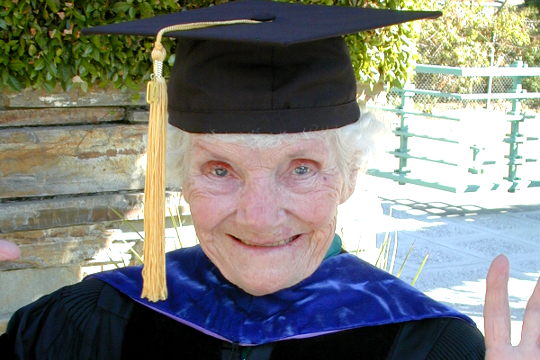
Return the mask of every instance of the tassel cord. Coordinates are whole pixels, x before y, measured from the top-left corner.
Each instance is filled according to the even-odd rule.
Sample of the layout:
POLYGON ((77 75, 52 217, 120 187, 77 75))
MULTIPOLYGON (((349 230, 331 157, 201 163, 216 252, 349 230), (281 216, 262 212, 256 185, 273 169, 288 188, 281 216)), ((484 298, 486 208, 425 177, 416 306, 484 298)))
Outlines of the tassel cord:
POLYGON ((169 26, 159 31, 152 51, 153 69, 152 79, 148 82, 146 95, 150 108, 148 135, 147 162, 145 185, 144 227, 145 235, 144 248, 143 287, 141 297, 153 302, 167 299, 166 268, 165 259, 165 163, 167 108, 167 89, 166 82, 163 76, 163 63, 166 57, 166 51, 161 42, 162 36, 168 32, 179 31, 226 25, 260 23, 260 21, 250 20, 233 20, 225 21, 192 23, 169 26))

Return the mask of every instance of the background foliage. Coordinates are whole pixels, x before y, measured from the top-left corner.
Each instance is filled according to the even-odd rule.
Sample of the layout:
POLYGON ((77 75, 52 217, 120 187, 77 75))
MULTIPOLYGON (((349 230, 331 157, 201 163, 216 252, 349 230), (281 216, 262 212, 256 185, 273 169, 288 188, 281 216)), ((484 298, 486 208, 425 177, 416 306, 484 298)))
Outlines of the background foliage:
POLYGON ((475 2, 446 1, 442 6, 437 2, 431 3, 431 8, 441 10, 444 15, 435 21, 422 22, 419 43, 419 63, 453 66, 480 67, 490 66, 490 58, 493 53, 495 67, 508 65, 520 58, 528 49, 531 43, 531 39, 538 34, 536 24, 529 18, 533 11, 507 6, 503 6, 499 8, 487 7, 475 2))
MULTIPOLYGON (((161 14, 213 5, 227 1, 211 0, 127 0, 123 1, 107 0, 72 1, 56 0, 2 0, 0 7, 0 90, 8 88, 18 91, 29 87, 39 89, 43 88, 51 92, 59 84, 65 90, 80 86, 85 93, 90 85, 111 86, 124 89, 139 89, 141 83, 149 77, 151 66, 150 53, 153 39, 131 36, 80 36, 81 28, 153 16, 161 14)), ((411 25, 407 24, 347 37, 357 77, 365 82, 375 83, 382 80, 396 86, 403 84, 410 74, 413 59, 416 55, 414 44, 416 34, 411 25)), ((405 9, 413 8, 416 0, 308 0, 304 2, 343 6, 368 6, 380 8, 405 9)), ((174 42, 164 42, 169 54, 174 54, 174 42)), ((175 61, 173 55, 168 62, 175 61)))
MULTIPOLYGON (((358 79, 364 83, 374 84, 380 82, 386 83, 387 88, 396 87, 402 87, 410 77, 417 57, 416 41, 419 37, 418 30, 420 22, 403 24, 347 36, 346 40, 350 48, 352 62, 358 79)), ((424 10, 423 1, 416 0, 328 0, 324 3, 337 5, 393 9, 394 10, 424 10)))
MULTIPOLYGON (((418 44, 419 59, 417 63, 462 67, 471 67, 508 66, 521 59, 531 67, 540 65, 538 9, 533 7, 519 7, 504 5, 498 8, 484 5, 477 2, 445 1, 433 1, 429 8, 443 12, 443 16, 437 20, 422 22, 418 44)), ((485 93, 487 89, 487 79, 483 77, 457 77, 428 74, 416 74, 414 82, 418 88, 461 93, 485 93)), ((507 92, 512 86, 512 78, 496 77, 493 81, 493 92, 507 92)), ((540 90, 540 79, 536 77, 523 78, 523 87, 532 93, 540 90)))

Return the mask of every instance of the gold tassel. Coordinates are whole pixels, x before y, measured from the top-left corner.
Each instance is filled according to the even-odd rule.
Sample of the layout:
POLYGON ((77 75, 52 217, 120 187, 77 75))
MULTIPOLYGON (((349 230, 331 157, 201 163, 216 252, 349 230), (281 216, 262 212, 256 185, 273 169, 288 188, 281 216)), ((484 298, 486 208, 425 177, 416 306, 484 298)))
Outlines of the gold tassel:
POLYGON ((147 101, 150 105, 150 112, 148 134, 147 159, 145 186, 144 227, 145 235, 144 248, 143 287, 141 297, 153 302, 167 299, 168 295, 166 281, 165 246, 165 163, 167 108, 167 89, 165 80, 162 73, 166 52, 161 43, 162 36, 167 32, 187 30, 214 26, 240 24, 252 24, 259 23, 259 21, 242 19, 238 20, 194 23, 175 25, 163 28, 157 35, 152 54, 154 72, 147 86, 147 101))
POLYGON ((166 82, 162 75, 162 65, 166 55, 166 50, 157 41, 151 55, 154 61, 154 77, 147 85, 147 100, 150 104, 150 112, 148 134, 147 163, 145 185, 145 201, 144 224, 145 237, 144 246, 144 267, 142 272, 143 280, 142 297, 154 302, 167 299, 167 293, 165 262, 165 156, 167 112, 167 89, 166 82))

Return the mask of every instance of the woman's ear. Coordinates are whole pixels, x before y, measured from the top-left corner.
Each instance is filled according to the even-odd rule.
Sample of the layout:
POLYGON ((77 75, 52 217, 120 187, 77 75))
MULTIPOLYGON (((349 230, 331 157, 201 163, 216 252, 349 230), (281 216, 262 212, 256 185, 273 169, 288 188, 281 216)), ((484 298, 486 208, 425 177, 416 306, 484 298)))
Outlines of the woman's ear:
POLYGON ((358 175, 359 174, 358 169, 353 169, 350 174, 349 177, 348 186, 344 187, 343 188, 340 201, 340 205, 347 201, 352 195, 354 192, 356 187, 356 183, 358 175))
POLYGON ((187 182, 187 179, 184 179, 181 184, 182 192, 182 197, 184 201, 188 204, 189 204, 189 196, 190 198, 189 186, 187 182))

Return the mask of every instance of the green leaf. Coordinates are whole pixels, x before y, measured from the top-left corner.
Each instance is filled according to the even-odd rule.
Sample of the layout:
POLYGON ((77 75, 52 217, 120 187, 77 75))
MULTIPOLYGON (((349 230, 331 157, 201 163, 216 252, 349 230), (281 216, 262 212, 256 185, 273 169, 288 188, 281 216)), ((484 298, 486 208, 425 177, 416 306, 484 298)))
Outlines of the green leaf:
POLYGON ((34 70, 38 71, 44 68, 45 66, 45 60, 43 58, 39 58, 34 64, 34 70))
POLYGON ((33 44, 31 44, 28 49, 28 53, 30 56, 34 56, 37 52, 37 49, 35 45, 33 44))
POLYGON ((9 69, 15 72, 17 72, 24 68, 25 66, 23 62, 19 60, 12 60, 9 64, 9 69))
POLYGON ((53 62, 55 61, 51 61, 51 62, 46 63, 46 66, 48 70, 51 75, 56 76, 57 74, 57 68, 55 63, 53 62))
POLYGON ((46 0, 46 3, 48 7, 51 11, 52 12, 56 14, 58 11, 58 9, 59 1, 53 0, 46 0))
POLYGON ((140 8, 141 14, 143 18, 151 17, 153 14, 153 10, 151 6, 148 2, 143 2, 142 4, 141 2, 140 8))
POLYGON ((43 85, 46 91, 49 91, 47 92, 52 93, 54 89, 54 86, 49 83, 51 82, 45 82, 43 85))
POLYGON ((131 6, 128 3, 124 2, 118 2, 114 4, 112 8, 114 12, 127 12, 131 6))
POLYGON ((141 96, 139 92, 135 92, 131 94, 131 98, 132 102, 136 103, 137 102, 138 102, 141 96))
POLYGON ((91 58, 95 60, 98 64, 101 60, 100 53, 98 49, 96 48, 94 48, 91 54, 91 58))
POLYGON ((88 74, 88 71, 87 71, 85 66, 84 65, 80 65, 82 66, 79 66, 78 70, 79 76, 84 77, 88 74))
POLYGON ((85 47, 84 52, 82 56, 85 57, 89 56, 92 52, 93 50, 93 46, 91 44, 87 44, 85 47))
POLYGON ((2 68, 1 76, 2 78, 2 83, 6 85, 8 84, 9 74, 8 69, 4 67, 5 68, 2 68))
POLYGON ((7 24, 5 20, 1 19, 0 20, 0 28, 5 29, 3 30, 7 30, 8 26, 7 28, 7 24))
POLYGON ((169 58, 167 62, 169 66, 173 67, 172 66, 174 65, 175 59, 175 55, 177 54, 172 54, 169 58))
POLYGON ((9 75, 8 85, 13 89, 17 91, 21 91, 21 85, 19 81, 14 77, 11 75, 9 75))

